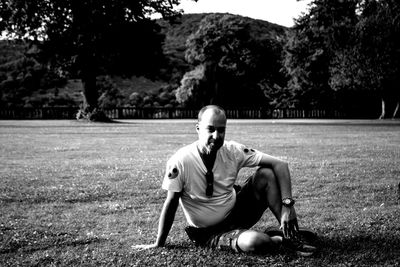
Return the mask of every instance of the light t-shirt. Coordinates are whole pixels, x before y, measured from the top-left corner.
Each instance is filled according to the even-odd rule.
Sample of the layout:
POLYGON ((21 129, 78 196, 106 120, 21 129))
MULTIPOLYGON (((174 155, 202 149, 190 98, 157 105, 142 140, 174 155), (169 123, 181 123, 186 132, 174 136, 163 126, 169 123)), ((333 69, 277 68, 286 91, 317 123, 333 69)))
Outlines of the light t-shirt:
POLYGON ((162 185, 163 189, 175 192, 182 192, 180 203, 189 225, 196 227, 207 227, 219 223, 229 214, 235 203, 236 199, 236 194, 233 186, 236 180, 239 170, 244 167, 253 167, 258 166, 263 153, 233 141, 226 141, 222 147, 218 150, 215 162, 213 167, 214 181, 214 189, 212 197, 206 196, 206 180, 205 175, 207 170, 201 158, 197 149, 197 141, 180 149, 168 160, 166 173, 162 185))

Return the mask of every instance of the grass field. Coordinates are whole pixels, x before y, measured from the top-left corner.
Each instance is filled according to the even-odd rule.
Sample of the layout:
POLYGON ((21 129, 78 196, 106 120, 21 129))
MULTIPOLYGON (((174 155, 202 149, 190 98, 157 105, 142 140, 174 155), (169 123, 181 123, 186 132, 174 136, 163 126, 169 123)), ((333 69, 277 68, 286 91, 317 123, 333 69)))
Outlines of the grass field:
MULTIPOLYGON (((291 254, 247 255, 196 248, 188 240, 183 230, 186 224, 180 207, 165 248, 139 252, 132 249, 134 245, 154 242, 159 213, 166 193, 160 189, 166 160, 178 148, 195 140, 194 120, 169 121, 125 121, 109 124, 82 123, 75 121, 0 121, 0 266, 69 266, 73 265, 96 266, 341 266, 400 266, 400 121, 347 121, 291 120, 229 121, 226 139, 232 139, 286 160, 290 162, 298 216, 301 225, 314 229, 320 236, 321 252, 310 258, 302 258, 291 254)), ((255 228, 260 230, 276 223, 268 210, 255 228)), ((246 175, 251 169, 241 173, 246 175)))

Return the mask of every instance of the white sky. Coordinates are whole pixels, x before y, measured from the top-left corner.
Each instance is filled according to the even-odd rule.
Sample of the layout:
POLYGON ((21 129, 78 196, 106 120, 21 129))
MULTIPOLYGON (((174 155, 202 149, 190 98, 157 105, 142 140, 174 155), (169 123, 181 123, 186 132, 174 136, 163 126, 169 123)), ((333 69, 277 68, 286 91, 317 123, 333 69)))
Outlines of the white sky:
POLYGON ((297 18, 301 13, 307 11, 307 6, 312 0, 304 0, 300 1, 292 0, 199 0, 195 2, 191 0, 182 0, 178 8, 183 9, 185 14, 190 13, 212 13, 216 12, 221 13, 229 13, 263 20, 285 26, 290 27, 294 25, 293 18, 297 18))

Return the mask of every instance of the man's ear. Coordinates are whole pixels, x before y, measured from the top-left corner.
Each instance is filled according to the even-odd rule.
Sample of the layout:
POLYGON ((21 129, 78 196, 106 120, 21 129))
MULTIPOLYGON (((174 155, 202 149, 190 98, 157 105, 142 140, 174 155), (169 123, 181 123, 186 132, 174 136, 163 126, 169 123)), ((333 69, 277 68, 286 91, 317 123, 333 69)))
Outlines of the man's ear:
POLYGON ((195 128, 196 126, 196 131, 199 131, 199 124, 197 122, 196 124, 195 128))

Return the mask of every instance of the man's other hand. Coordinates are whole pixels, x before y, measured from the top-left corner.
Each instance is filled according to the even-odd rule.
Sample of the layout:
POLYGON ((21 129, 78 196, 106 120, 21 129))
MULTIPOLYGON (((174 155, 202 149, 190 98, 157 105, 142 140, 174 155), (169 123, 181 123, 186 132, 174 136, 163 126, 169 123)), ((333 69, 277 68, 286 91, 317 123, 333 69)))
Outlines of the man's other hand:
POLYGON ((299 229, 298 223, 295 210, 294 207, 288 208, 283 206, 282 209, 281 220, 281 224, 280 228, 283 232, 284 238, 289 239, 295 237, 299 229))
POLYGON ((158 247, 160 247, 155 244, 139 244, 141 245, 136 245, 132 246, 133 249, 137 251, 141 251, 151 249, 153 249, 158 247))

